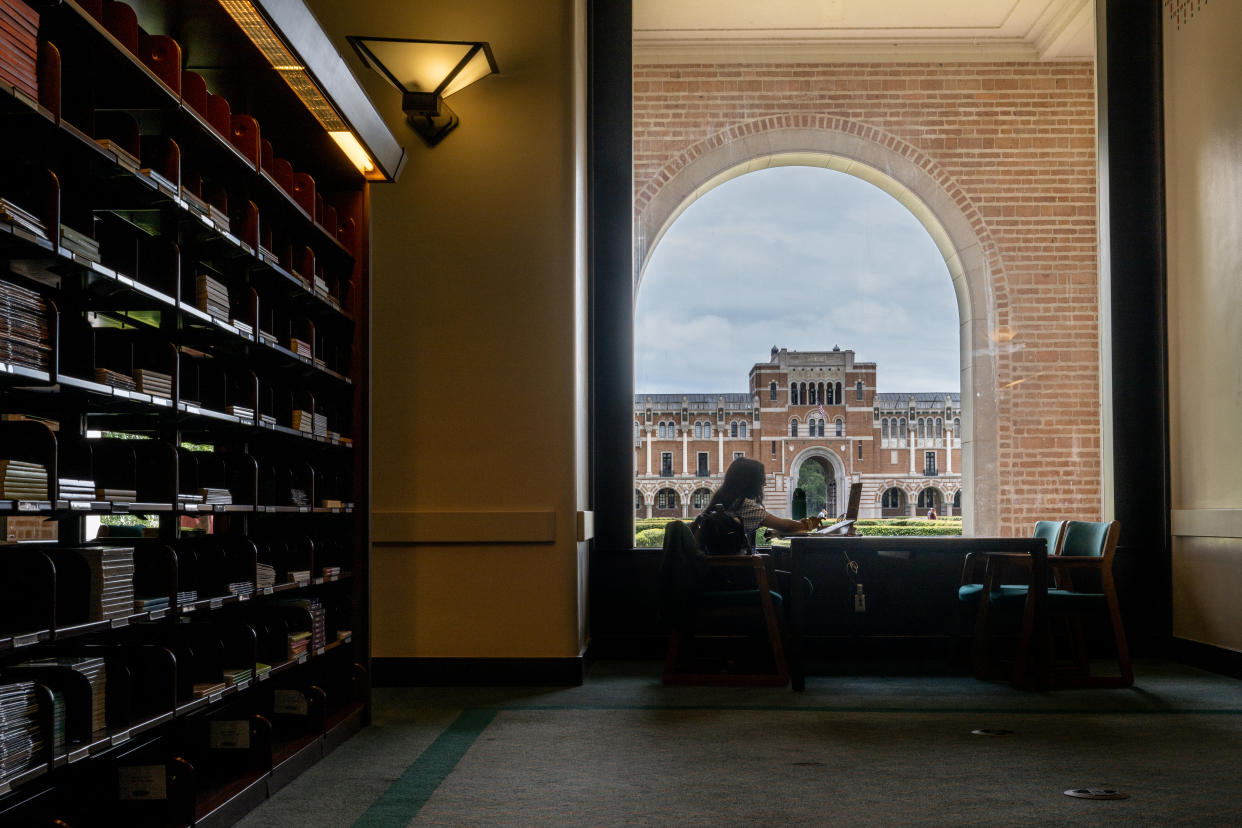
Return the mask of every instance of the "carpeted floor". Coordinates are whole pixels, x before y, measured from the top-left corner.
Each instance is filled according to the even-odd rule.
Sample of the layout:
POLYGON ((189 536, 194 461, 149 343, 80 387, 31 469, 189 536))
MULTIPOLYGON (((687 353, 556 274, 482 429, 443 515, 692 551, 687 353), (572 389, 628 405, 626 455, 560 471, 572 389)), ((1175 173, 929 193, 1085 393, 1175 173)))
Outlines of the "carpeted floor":
POLYGON ((657 664, 597 663, 582 688, 383 688, 374 690, 374 723, 243 820, 241 826, 564 825, 1242 825, 1242 681, 1161 662, 1139 662, 1133 689, 1031 693, 959 676, 810 677, 804 694, 784 689, 662 687, 657 664), (1065 789, 1116 789, 1129 799, 1101 801, 1068 798, 1065 789), (1005 735, 973 735, 975 729, 1012 731, 1005 735))

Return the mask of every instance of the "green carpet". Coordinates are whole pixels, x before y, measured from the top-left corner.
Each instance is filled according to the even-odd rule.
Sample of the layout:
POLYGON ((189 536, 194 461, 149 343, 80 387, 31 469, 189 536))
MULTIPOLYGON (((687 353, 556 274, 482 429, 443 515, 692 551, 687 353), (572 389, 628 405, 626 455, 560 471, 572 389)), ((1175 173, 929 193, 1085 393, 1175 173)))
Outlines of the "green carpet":
POLYGON ((243 826, 571 825, 1242 825, 1237 768, 1242 764, 1242 682, 1162 663, 1142 664, 1137 688, 1035 694, 961 677, 812 678, 805 694, 779 689, 662 687, 656 665, 597 665, 583 688, 414 688, 375 690, 375 722, 247 818, 243 826), (1070 788, 1111 788, 1130 794, 1125 801, 1088 801, 1063 795, 1070 788), (971 735, 979 728, 1013 731, 1004 737, 971 735))

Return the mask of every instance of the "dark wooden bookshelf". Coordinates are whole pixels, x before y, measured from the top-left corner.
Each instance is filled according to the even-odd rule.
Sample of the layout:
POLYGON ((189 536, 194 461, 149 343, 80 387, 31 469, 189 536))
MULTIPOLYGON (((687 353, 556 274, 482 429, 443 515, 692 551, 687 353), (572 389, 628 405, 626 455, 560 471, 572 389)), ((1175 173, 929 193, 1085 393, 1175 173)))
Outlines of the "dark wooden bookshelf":
MULTIPOLYGON (((369 184, 217 0, 0 0, 0 16, 16 17, 38 35, 6 47, 0 77, 0 462, 0 522, 38 535, 0 542, 0 689, 18 686, 35 747, 27 763, 0 768, 0 825, 229 825, 357 731, 368 717, 366 381, 369 184)), ((279 19, 294 15, 315 28, 308 55, 276 29, 310 69, 330 63, 312 15, 299 3, 280 1, 279 19)), ((363 92, 356 82, 327 73, 326 97, 344 112, 357 112, 363 92)), ((394 176, 403 157, 391 136, 366 124, 384 176, 394 176)))

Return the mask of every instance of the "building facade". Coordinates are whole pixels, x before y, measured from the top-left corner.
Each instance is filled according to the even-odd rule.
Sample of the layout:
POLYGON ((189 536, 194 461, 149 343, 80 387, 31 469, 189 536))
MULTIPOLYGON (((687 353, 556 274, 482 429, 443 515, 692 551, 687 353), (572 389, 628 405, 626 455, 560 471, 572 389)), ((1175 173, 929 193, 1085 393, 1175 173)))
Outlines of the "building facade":
MULTIPOLYGON (((773 348, 769 362, 755 364, 749 371, 749 390, 745 393, 636 395, 634 405, 635 517, 690 517, 705 507, 732 460, 743 456, 763 462, 767 473, 764 501, 769 512, 790 517, 808 492, 797 492, 807 463, 818 466, 825 482, 826 508, 830 516, 844 513, 851 483, 863 483, 859 517, 922 515, 932 508, 940 515, 961 514, 961 405, 959 393, 876 393, 876 363, 856 361, 853 350, 799 352, 773 348)), ((812 494, 806 506, 814 512, 820 506, 812 494)))

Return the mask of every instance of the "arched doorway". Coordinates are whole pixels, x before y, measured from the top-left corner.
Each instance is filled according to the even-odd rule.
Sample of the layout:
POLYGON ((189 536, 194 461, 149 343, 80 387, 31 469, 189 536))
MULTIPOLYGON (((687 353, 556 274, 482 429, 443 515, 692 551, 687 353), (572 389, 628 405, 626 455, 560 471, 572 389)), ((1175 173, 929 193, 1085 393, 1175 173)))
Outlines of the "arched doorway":
POLYGON ((826 508, 829 516, 835 516, 845 511, 845 505, 842 501, 842 493, 849 490, 844 463, 832 450, 822 447, 810 447, 795 456, 790 465, 789 488, 800 487, 807 493, 806 514, 817 515, 821 508, 826 508))
POLYGON ((994 478, 997 465, 997 343, 1007 341, 998 333, 1008 330, 1006 284, 985 223, 970 201, 932 159, 906 143, 873 127, 829 116, 789 116, 776 116, 733 126, 686 149, 640 190, 636 198, 635 252, 635 296, 650 253, 675 218, 700 196, 730 179, 767 166, 816 166, 842 171, 871 182, 906 206, 933 238, 945 261, 960 312, 961 353, 969 355, 962 369, 962 461, 965 533, 989 534, 1000 530, 998 493, 994 478))

